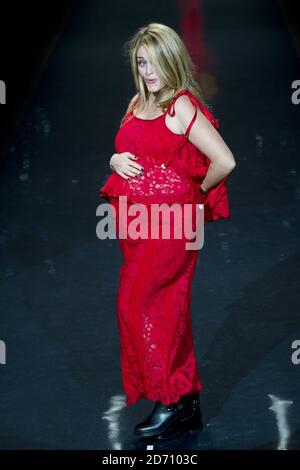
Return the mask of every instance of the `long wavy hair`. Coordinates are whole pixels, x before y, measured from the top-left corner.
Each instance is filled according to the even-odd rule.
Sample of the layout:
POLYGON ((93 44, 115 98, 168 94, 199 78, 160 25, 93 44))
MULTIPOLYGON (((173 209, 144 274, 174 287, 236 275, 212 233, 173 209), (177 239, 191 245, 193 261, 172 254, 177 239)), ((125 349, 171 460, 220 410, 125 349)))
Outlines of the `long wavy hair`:
POLYGON ((157 74, 164 85, 159 91, 154 93, 156 103, 163 113, 172 99, 180 90, 187 89, 201 101, 210 111, 213 107, 206 101, 201 87, 196 78, 196 68, 191 58, 183 41, 177 33, 171 28, 163 24, 157 23, 150 23, 150 24, 140 27, 132 37, 124 44, 123 48, 124 54, 130 62, 132 72, 137 92, 132 98, 122 119, 120 124, 121 126, 127 114, 134 111, 138 114, 144 107, 148 99, 149 92, 145 83, 138 70, 137 52, 140 46, 144 46, 155 69, 157 74))

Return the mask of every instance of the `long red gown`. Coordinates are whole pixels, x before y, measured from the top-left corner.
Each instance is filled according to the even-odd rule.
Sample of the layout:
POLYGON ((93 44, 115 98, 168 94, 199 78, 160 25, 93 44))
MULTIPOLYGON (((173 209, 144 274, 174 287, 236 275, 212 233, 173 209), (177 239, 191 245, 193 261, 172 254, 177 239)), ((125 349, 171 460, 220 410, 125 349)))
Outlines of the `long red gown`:
POLYGON ((202 387, 195 357, 191 316, 190 312, 192 293, 192 283, 199 251, 194 249, 186 249, 186 238, 142 238, 134 239, 126 232, 127 238, 119 237, 119 229, 124 228, 119 207, 125 207, 128 227, 136 215, 127 214, 132 203, 141 203, 149 207, 153 203, 181 204, 191 203, 193 228, 195 225, 195 214, 199 203, 204 203, 204 221, 230 218, 226 177, 203 198, 200 192, 200 185, 206 174, 210 161, 199 149, 188 140, 188 135, 195 119, 199 108, 217 129, 219 124, 206 107, 188 89, 183 89, 175 95, 164 114, 152 120, 141 119, 129 112, 115 137, 115 149, 118 154, 128 151, 139 157, 136 162, 144 167, 144 176, 132 177, 129 182, 114 171, 100 190, 101 197, 110 201, 115 210, 116 232, 123 258, 123 263, 121 267, 117 300, 117 314, 120 344, 122 379, 126 397, 126 405, 133 404, 142 397, 168 405, 178 401, 180 396, 201 391, 202 387), (174 115, 174 101, 183 94, 189 97, 195 108, 195 113, 188 127, 183 135, 173 133, 165 124, 165 114, 174 115), (127 201, 119 206, 119 196, 127 196, 127 201))

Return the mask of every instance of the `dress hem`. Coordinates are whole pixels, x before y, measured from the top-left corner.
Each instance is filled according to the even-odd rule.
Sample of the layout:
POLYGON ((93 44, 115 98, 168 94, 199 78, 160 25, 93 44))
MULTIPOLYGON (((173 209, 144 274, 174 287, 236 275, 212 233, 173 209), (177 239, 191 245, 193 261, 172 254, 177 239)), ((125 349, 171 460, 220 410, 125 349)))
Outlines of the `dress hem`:
POLYGON ((125 404, 126 406, 135 404, 141 399, 147 399, 153 401, 160 401, 165 405, 169 405, 172 403, 176 403, 180 400, 181 396, 183 396, 189 394, 200 393, 202 390, 202 386, 201 386, 191 390, 181 393, 180 393, 174 396, 174 394, 172 400, 171 398, 167 399, 163 398, 158 394, 149 393, 145 392, 146 393, 141 393, 135 397, 133 398, 128 398, 128 396, 126 396, 125 404))

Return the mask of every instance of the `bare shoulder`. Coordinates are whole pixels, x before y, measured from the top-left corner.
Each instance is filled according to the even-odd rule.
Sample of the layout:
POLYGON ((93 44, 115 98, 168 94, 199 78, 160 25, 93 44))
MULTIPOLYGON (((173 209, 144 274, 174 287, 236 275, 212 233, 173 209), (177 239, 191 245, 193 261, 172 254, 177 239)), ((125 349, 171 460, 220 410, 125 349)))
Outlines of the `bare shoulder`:
MULTIPOLYGON (((194 116, 196 109, 199 110, 199 107, 197 103, 196 108, 189 96, 185 95, 181 95, 176 99, 174 104, 175 114, 176 115, 178 116, 180 120, 189 121, 190 121, 193 116, 194 116)), ((202 112, 198 112, 198 115, 202 115, 202 112)))
POLYGON ((194 107, 191 100, 189 96, 185 95, 182 95, 175 99, 174 106, 176 112, 180 112, 181 113, 184 111, 188 111, 193 112, 194 108, 194 107))
POLYGON ((166 118, 166 124, 169 129, 176 134, 184 134, 185 130, 187 126, 187 122, 191 120, 194 114, 195 110, 191 101, 188 96, 184 95, 175 98, 173 104, 172 104, 174 112, 170 113, 167 113, 166 118))
POLYGON ((206 127, 210 127, 210 124, 208 120, 202 112, 198 104, 193 103, 189 96, 185 95, 181 95, 176 99, 174 104, 175 116, 177 116, 177 120, 180 126, 185 130, 195 114, 196 112, 196 121, 200 124, 204 125, 206 127))

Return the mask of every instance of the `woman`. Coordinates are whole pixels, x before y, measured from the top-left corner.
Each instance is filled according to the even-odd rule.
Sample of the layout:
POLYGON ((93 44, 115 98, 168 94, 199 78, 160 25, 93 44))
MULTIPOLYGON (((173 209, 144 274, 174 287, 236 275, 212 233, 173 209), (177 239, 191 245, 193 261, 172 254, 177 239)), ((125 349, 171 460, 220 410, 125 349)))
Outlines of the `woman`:
MULTIPOLYGON (((176 203, 181 208, 188 203, 191 208, 189 220, 194 229, 199 202, 204 204, 204 221, 210 221, 229 218, 229 211, 226 178, 236 165, 233 155, 216 129, 220 125, 203 103, 200 88, 194 78, 194 66, 181 39, 174 30, 164 24, 152 23, 139 29, 128 43, 132 70, 138 92, 130 102, 115 139, 116 153, 109 159, 112 173, 100 191, 102 197, 109 200, 113 207, 118 238, 124 262, 120 270, 120 280, 117 303, 117 312, 121 351, 122 380, 126 394, 126 404, 132 404, 141 398, 153 400, 155 404, 151 414, 142 422, 136 425, 134 431, 136 435, 167 437, 175 430, 201 428, 202 424, 199 402, 199 393, 202 389, 195 358, 190 310, 192 282, 199 250, 186 248, 187 236, 163 238, 130 236, 128 229, 135 215, 132 209, 135 203, 148 209, 156 204, 163 204, 164 208, 176 203), (124 222, 124 212, 127 219, 127 226, 124 222)), ((161 228, 164 224, 161 219, 156 219, 147 213, 146 228, 161 228)), ((175 228, 175 216, 169 219, 169 227, 175 228)))

